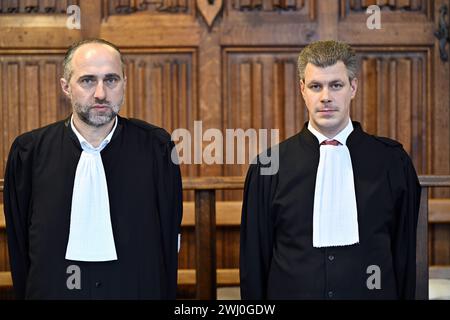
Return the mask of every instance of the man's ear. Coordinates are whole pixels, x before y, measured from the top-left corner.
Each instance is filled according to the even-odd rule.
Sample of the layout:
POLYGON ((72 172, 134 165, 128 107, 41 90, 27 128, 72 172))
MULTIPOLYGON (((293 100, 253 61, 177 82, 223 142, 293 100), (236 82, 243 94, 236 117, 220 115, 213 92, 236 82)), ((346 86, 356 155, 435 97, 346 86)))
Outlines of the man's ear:
POLYGON ((355 96, 357 91, 358 85, 358 80, 357 78, 353 78, 351 81, 350 86, 351 84, 351 89, 352 93, 351 98, 353 99, 355 96))
POLYGON ((61 78, 60 81, 61 86, 62 90, 68 98, 70 98, 70 94, 69 83, 65 78, 61 78))
POLYGON ((303 79, 301 80, 300 81, 300 90, 302 94, 303 98, 304 97, 305 91, 305 83, 303 79))

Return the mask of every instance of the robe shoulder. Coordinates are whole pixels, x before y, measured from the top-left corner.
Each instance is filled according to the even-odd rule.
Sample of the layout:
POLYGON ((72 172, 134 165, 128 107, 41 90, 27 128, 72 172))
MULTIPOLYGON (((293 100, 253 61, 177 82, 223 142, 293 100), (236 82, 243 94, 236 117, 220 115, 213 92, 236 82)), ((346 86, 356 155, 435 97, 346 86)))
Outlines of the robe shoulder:
POLYGON ((372 136, 372 137, 386 146, 390 147, 399 148, 403 148, 402 144, 399 142, 395 140, 385 137, 376 136, 372 136))
POLYGON ((301 138, 300 132, 284 140, 277 144, 270 147, 265 151, 257 155, 257 164, 254 160, 253 163, 250 167, 255 167, 252 169, 256 169, 256 167, 269 167, 273 164, 269 163, 264 164, 260 162, 261 157, 273 155, 274 152, 279 154, 279 158, 281 159, 285 157, 292 157, 292 151, 298 148, 301 138))
POLYGON ((390 159, 398 160, 405 164, 410 165, 411 161, 410 157, 406 151, 404 150, 403 145, 399 142, 390 138, 377 136, 369 135, 378 146, 377 150, 379 150, 381 155, 386 154, 390 154, 392 158, 390 159))
POLYGON ((164 129, 162 128, 141 120, 133 118, 129 118, 128 120, 131 125, 152 135, 153 135, 160 144, 166 144, 171 142, 171 137, 169 133, 164 129))
POLYGON ((12 149, 17 148, 22 151, 29 150, 33 148, 33 146, 43 139, 47 137, 52 137, 56 134, 60 133, 62 128, 64 127, 64 121, 59 121, 54 123, 53 123, 43 127, 39 128, 23 133, 16 137, 12 145, 12 149))

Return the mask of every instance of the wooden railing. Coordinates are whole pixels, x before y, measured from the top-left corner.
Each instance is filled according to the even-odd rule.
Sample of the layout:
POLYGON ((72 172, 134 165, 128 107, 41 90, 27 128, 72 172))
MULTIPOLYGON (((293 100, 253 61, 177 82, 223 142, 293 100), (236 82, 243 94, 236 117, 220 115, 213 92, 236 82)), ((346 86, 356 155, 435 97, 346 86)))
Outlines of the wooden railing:
MULTIPOLYGON (((194 219, 190 213, 183 220, 185 225, 193 225, 195 220, 196 255, 196 271, 188 269, 179 270, 179 281, 181 276, 183 283, 196 283, 196 298, 205 300, 216 299, 217 278, 221 278, 226 284, 228 274, 225 270, 216 270, 216 205, 215 194, 216 190, 242 190, 244 185, 244 177, 202 177, 198 178, 183 178, 183 190, 193 190, 195 194, 195 208, 194 219)), ((428 282, 429 278, 428 259, 428 223, 450 222, 450 216, 448 212, 449 204, 447 200, 433 199, 428 199, 430 187, 450 187, 450 176, 418 176, 422 188, 421 201, 418 224, 416 250, 417 254, 416 299, 428 299, 428 282)), ((232 220, 235 225, 237 212, 239 206, 234 202, 233 207, 232 219, 224 214, 219 219, 225 224, 232 220)), ((10 279, 9 273, 0 273, 0 279, 10 279)), ((3 191, 3 180, 0 180, 0 191, 3 191)), ((189 209, 189 204, 184 203, 184 207, 189 209)), ((4 222, 0 221, 0 230, 2 222, 4 228, 4 222)), ((228 280, 230 283, 236 280, 228 280)))
POLYGON ((195 226, 196 248, 196 295, 197 299, 203 299, 207 300, 216 299, 217 286, 216 269, 216 207, 215 194, 216 190, 224 190, 243 189, 244 183, 244 177, 204 177, 200 178, 187 178, 183 179, 183 190, 194 190, 195 194, 195 226))

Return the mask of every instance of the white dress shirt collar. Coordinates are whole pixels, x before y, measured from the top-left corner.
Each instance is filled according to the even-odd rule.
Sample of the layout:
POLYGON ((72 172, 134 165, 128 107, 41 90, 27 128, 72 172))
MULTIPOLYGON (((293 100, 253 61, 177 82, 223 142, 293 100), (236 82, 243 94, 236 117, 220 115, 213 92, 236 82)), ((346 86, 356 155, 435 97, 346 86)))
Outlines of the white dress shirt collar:
POLYGON ((308 130, 315 135, 318 140, 320 145, 323 141, 330 140, 334 140, 332 139, 339 141, 342 145, 346 145, 346 142, 348 137, 354 129, 350 118, 347 125, 343 130, 342 130, 334 137, 333 138, 329 138, 324 135, 314 128, 311 124, 311 122, 308 123, 308 130))
POLYGON ((71 117, 71 127, 73 131, 77 137, 83 150, 87 151, 91 151, 98 152, 104 149, 111 139, 117 126, 118 120, 116 115, 115 119, 115 123, 111 131, 110 132, 101 143, 97 148, 93 147, 81 134, 76 128, 73 121, 73 114, 71 117))

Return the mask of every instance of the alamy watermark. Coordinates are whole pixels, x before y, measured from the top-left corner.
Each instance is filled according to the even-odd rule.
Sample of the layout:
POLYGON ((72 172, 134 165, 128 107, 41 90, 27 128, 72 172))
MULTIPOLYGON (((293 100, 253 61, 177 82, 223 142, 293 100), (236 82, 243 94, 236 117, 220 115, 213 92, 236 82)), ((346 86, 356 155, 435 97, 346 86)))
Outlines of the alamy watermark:
POLYGON ((66 285, 69 290, 80 289, 81 289, 81 270, 79 266, 75 265, 69 265, 66 270, 66 273, 69 274, 69 275, 66 281, 66 285))
POLYGON ((69 16, 66 21, 66 27, 69 29, 81 29, 81 10, 79 6, 77 5, 71 5, 67 7, 66 12, 69 16))
POLYGON ((371 265, 367 267, 366 273, 371 275, 367 278, 366 285, 369 290, 379 289, 377 290, 381 289, 381 270, 379 266, 377 265, 371 265))
POLYGON ((244 131, 243 129, 225 129, 225 137, 220 129, 211 128, 203 132, 203 128, 202 121, 194 121, 194 131, 192 135, 189 130, 182 128, 177 129, 173 131, 171 136, 173 141, 177 143, 171 154, 172 161, 176 164, 200 164, 204 163, 209 165, 216 164, 244 164, 249 163, 254 164, 258 160, 261 165, 261 175, 273 175, 277 173, 279 168, 279 154, 278 150, 279 136, 279 129, 248 129, 244 131), (204 149, 203 142, 210 142, 204 149), (249 158, 244 157, 247 153, 249 158), (270 145, 268 141, 270 137, 270 145))
POLYGON ((366 19, 366 25, 369 30, 380 29, 381 29, 381 10, 379 6, 377 5, 371 5, 367 8, 366 13, 371 15, 366 19))

